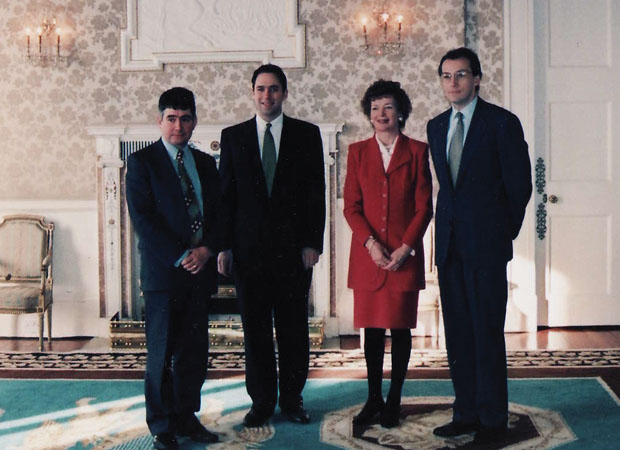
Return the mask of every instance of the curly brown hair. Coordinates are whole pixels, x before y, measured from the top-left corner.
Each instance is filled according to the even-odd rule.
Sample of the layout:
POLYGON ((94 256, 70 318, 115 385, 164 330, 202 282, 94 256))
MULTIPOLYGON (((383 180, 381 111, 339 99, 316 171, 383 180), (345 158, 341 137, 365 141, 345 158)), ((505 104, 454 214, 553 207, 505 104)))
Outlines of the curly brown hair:
POLYGON ((370 111, 372 101, 380 98, 391 97, 394 99, 399 117, 399 128, 403 129, 409 116, 412 111, 412 107, 410 99, 405 91, 401 87, 399 82, 387 80, 379 79, 369 86, 364 95, 361 101, 361 107, 364 114, 370 119, 370 111))

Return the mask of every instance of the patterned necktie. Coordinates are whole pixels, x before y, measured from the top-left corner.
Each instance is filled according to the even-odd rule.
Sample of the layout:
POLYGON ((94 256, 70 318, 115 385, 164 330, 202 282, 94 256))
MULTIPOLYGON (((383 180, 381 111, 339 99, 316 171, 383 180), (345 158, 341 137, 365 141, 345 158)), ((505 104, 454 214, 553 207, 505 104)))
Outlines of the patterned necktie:
POLYGON ((457 122, 454 133, 453 133, 449 148, 449 166, 453 182, 455 186, 457 178, 463 147, 463 138, 464 132, 463 115, 461 112, 457 112, 455 116, 457 120, 457 122))
POLYGON ((192 236, 190 242, 191 248, 194 248, 198 246, 202 240, 203 226, 203 218, 200 209, 195 191, 190 178, 184 165, 182 150, 177 150, 176 160, 178 164, 178 176, 181 186, 184 198, 185 205, 188 211, 190 219, 192 236))
POLYGON ((263 143, 262 163, 269 196, 271 196, 272 186, 276 168, 276 152, 274 139, 270 129, 272 124, 267 122, 263 143))

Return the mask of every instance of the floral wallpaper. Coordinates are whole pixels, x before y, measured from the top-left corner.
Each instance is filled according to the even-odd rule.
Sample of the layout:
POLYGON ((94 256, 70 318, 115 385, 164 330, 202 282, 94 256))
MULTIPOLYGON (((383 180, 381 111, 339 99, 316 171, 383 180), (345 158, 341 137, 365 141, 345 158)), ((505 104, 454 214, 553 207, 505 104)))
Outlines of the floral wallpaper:
MULTIPOLYGON (((199 123, 229 123, 244 120, 254 115, 249 82, 255 63, 170 64, 161 72, 121 72, 119 34, 126 26, 125 0, 4 0, 0 5, 0 97, 0 134, 4 148, 0 155, 0 199, 46 199, 93 200, 95 196, 95 140, 85 132, 88 125, 152 123, 157 115, 156 103, 161 91, 177 85, 193 89, 197 99, 199 123), (33 12, 47 11, 49 17, 54 16, 63 30, 63 48, 71 51, 65 67, 40 68, 21 62, 26 46, 25 27, 35 28, 43 17, 33 12)), ((284 108, 286 114, 316 122, 345 122, 346 126, 339 139, 338 175, 341 183, 345 174, 346 150, 349 143, 368 137, 373 132, 360 110, 359 101, 367 86, 379 77, 400 81, 412 100, 413 110, 405 130, 408 135, 424 141, 426 121, 446 108, 436 73, 437 64, 444 51, 467 43, 480 53, 484 74, 481 96, 499 103, 502 96, 502 0, 392 0, 392 9, 403 15, 404 54, 397 56, 373 56, 362 52, 361 16, 371 13, 371 2, 359 0, 299 0, 299 21, 306 24, 307 63, 305 69, 288 69, 289 96, 284 108)))

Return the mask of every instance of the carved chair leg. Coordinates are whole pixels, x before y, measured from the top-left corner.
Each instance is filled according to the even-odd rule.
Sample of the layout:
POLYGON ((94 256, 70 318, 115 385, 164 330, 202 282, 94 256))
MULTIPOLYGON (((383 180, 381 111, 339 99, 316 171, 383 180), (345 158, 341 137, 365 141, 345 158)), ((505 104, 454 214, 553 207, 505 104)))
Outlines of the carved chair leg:
POLYGON ((39 349, 42 353, 43 349, 43 335, 44 329, 43 331, 44 323, 44 312, 40 312, 39 315, 39 349))
POLYGON ((47 312, 47 323, 48 337, 48 341, 51 345, 52 335, 52 305, 49 305, 47 312))

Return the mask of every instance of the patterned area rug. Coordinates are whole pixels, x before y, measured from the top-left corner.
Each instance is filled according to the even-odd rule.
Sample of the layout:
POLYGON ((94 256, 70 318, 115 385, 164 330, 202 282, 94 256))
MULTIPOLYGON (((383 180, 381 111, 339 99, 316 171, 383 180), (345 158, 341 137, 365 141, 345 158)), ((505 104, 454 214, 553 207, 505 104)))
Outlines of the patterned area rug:
MULTIPOLYGON (((144 371, 146 360, 146 352, 117 352, 109 353, 12 353, 8 352, 0 353, 0 377, 5 370, 65 370, 88 371, 98 370, 107 371, 144 371)), ((546 368, 550 367, 563 368, 620 367, 620 349, 605 349, 603 350, 558 350, 508 351, 507 356, 509 368, 546 368)), ((316 350, 311 352, 310 369, 365 369, 363 350, 316 350)), ((413 350, 410 363, 410 369, 448 369, 445 350, 413 350)), ((213 370, 244 370, 244 353, 241 349, 231 351, 215 351, 210 354, 209 368, 213 370)), ((390 354, 386 353, 386 368, 390 368, 390 354)))
MULTIPOLYGON (((400 426, 387 430, 376 424, 365 426, 353 426, 351 420, 363 405, 367 390, 365 380, 333 379, 310 379, 304 391, 304 402, 312 417, 309 425, 295 425, 286 421, 278 410, 265 427, 246 429, 240 424, 251 403, 242 380, 208 380, 204 385, 200 420, 221 437, 218 444, 209 445, 207 449, 332 449, 337 448, 367 450, 388 449, 470 449, 473 435, 464 435, 457 438, 441 439, 432 434, 432 428, 450 421, 453 390, 449 380, 407 380, 404 384, 400 426)), ((17 450, 86 449, 142 450, 151 448, 151 438, 145 424, 143 382, 136 380, 19 380, 0 380, 0 448, 17 450)), ((485 449, 509 448, 513 450, 567 448, 572 450, 589 449, 615 449, 620 439, 620 401, 599 378, 510 379, 509 384, 510 408, 509 431, 503 443, 485 449)), ((207 448, 186 440, 180 440, 181 448, 194 450, 207 448)), ((386 380, 383 392, 389 387, 386 380)))

